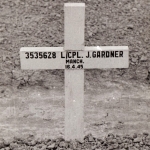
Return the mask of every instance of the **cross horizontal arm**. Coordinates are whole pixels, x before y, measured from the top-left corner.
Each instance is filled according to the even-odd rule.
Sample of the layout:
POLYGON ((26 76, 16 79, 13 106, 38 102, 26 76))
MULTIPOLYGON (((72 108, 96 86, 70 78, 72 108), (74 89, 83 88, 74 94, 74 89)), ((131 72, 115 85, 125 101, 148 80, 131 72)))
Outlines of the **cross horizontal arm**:
MULTIPOLYGON (((21 48, 20 52, 21 64, 21 69, 65 69, 66 67, 67 66, 71 66, 76 65, 72 69, 87 69, 106 68, 128 68, 129 64, 129 50, 127 46, 98 46, 96 47, 85 47, 83 51, 65 51, 64 52, 63 47, 25 47, 21 48), (79 64, 80 66, 81 67, 77 68, 76 68, 79 64)), ((67 69, 71 69, 71 68, 70 67, 67 69)))

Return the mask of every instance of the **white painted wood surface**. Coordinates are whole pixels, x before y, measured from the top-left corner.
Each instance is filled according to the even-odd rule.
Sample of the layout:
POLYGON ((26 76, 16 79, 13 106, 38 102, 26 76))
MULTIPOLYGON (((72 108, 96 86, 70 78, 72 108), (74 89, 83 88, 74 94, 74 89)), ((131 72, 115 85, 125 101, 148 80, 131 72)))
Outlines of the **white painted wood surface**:
MULTIPOLYGON (((22 47, 20 51, 20 55, 21 69, 31 69, 35 70, 38 69, 65 69, 65 61, 64 59, 60 59, 61 57, 61 52, 63 52, 63 48, 61 47, 22 47), (32 53, 39 52, 37 53, 42 52, 56 52, 57 57, 54 59, 50 59, 46 58, 38 59, 40 58, 36 59, 35 58, 31 59, 32 58, 26 59, 26 56, 28 55, 24 54, 27 52, 34 52, 32 53)), ((35 57, 35 54, 34 55, 35 57)))
MULTIPOLYGON (((65 140, 72 140, 76 139, 81 141, 83 140, 84 132, 84 120, 83 116, 84 108, 84 70, 69 70, 65 69, 65 140)), ((65 41, 64 50, 84 50, 84 32, 85 8, 85 4, 79 3, 81 4, 65 4, 64 8, 65 14, 65 22, 64 26, 65 30, 65 41)))
MULTIPOLYGON (((64 35, 65 35, 64 39, 65 39, 64 47, 23 47, 20 51, 21 69, 65 69, 65 138, 67 140, 72 140, 76 139, 82 141, 83 141, 84 131, 84 91, 84 69, 88 69, 101 68, 128 68, 129 64, 129 48, 126 46, 104 46, 88 47, 84 47, 84 35, 85 13, 85 3, 66 3, 64 7, 65 15, 65 26, 64 24, 65 31, 64 35), (62 54, 64 56, 70 52, 78 52, 79 56, 81 56, 80 60, 82 60, 81 66, 83 64, 83 69, 78 69, 70 70, 65 68, 66 62, 66 58, 61 58, 62 54), (56 52, 56 59, 41 58, 30 58, 26 59, 27 55, 26 53, 31 53, 35 57, 35 53, 42 53, 56 52), (96 53, 106 52, 107 54, 112 51, 117 52, 116 57, 105 57, 95 58, 96 53), (118 57, 120 52, 123 53, 123 57, 118 57), (86 58, 87 54, 90 54, 91 58, 86 58)), ((75 56, 72 58, 67 58, 68 60, 73 59, 80 59, 75 56)))
MULTIPOLYGON (((83 69, 87 69, 114 68, 128 68, 129 62, 129 50, 127 46, 98 46, 96 47, 86 47, 85 46, 84 51, 78 51, 79 55, 84 57, 80 59, 82 59, 84 63, 83 65, 83 69), (91 54, 94 50, 96 52, 99 51, 119 51, 117 52, 123 51, 123 57, 105 58, 96 58, 90 57, 92 58, 86 58, 86 57, 89 51, 91 54)), ((63 50, 63 47, 23 47, 25 48, 21 48, 20 52, 21 66, 22 69, 65 69, 66 61, 66 59, 65 58, 61 58, 61 52, 63 52, 63 56, 66 56, 66 51, 63 50), (57 57, 54 59, 25 59, 26 55, 25 56, 25 52, 56 52, 57 57)), ((74 59, 77 59, 75 56, 74 59)), ((75 52, 74 50, 73 52, 75 52)))
POLYGON ((83 140, 84 130, 84 92, 84 70, 65 70, 65 140, 71 140, 76 139, 81 141, 83 140))
POLYGON ((65 16, 64 29, 64 36, 65 34, 64 41, 65 41, 64 50, 84 50, 84 36, 85 18, 85 4, 83 3, 66 3, 64 7, 65 16))

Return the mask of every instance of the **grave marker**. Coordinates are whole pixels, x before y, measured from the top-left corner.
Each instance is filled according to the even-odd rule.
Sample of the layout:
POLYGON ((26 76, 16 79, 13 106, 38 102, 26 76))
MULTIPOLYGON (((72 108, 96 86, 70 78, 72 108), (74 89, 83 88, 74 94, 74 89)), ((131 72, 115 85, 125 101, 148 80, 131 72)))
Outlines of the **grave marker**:
POLYGON ((25 47, 21 48, 20 53, 21 65, 21 69, 65 69, 65 140, 72 140, 76 139, 81 141, 83 140, 84 122, 83 116, 84 108, 84 69, 105 68, 128 68, 129 62, 129 52, 127 46, 104 46, 88 47, 84 47, 84 35, 85 13, 85 3, 67 3, 64 5, 65 17, 64 24, 65 40, 64 47, 25 47))

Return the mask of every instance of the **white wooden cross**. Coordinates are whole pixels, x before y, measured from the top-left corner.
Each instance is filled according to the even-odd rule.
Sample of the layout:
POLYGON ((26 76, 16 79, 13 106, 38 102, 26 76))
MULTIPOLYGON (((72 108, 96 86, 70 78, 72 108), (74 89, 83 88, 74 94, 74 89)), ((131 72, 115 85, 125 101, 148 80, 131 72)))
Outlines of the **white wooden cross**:
POLYGON ((81 141, 83 140, 84 122, 83 116, 84 114, 84 69, 105 68, 128 68, 129 62, 129 57, 128 59, 129 53, 128 46, 108 46, 84 47, 84 37, 85 15, 85 3, 67 3, 64 5, 65 17, 64 24, 65 40, 64 47, 25 47, 21 48, 20 53, 21 65, 21 69, 65 69, 65 140, 72 140, 76 139, 81 141))

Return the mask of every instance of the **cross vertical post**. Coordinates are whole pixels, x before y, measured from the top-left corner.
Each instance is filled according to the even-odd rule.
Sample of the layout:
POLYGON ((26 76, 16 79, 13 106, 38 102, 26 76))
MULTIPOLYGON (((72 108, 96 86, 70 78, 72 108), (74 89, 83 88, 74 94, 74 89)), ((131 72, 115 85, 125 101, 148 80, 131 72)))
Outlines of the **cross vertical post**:
MULTIPOLYGON (((65 140, 72 140, 77 139, 81 141, 83 140, 84 121, 83 117, 84 111, 84 69, 78 70, 73 70, 65 69, 65 140)), ((85 8, 85 4, 83 3, 66 3, 64 7, 65 15, 65 22, 64 26, 65 30, 64 29, 65 35, 64 51, 79 51, 84 50, 84 36, 85 8)))
POLYGON ((84 48, 84 37, 85 15, 85 3, 65 3, 64 8, 65 15, 64 16, 65 20, 64 21, 64 47, 22 47, 20 51, 21 69, 30 69, 34 70, 43 69, 65 69, 65 140, 76 140, 83 141, 84 133, 84 102, 84 69, 117 68, 129 68, 129 50, 128 46, 85 46, 84 48))

